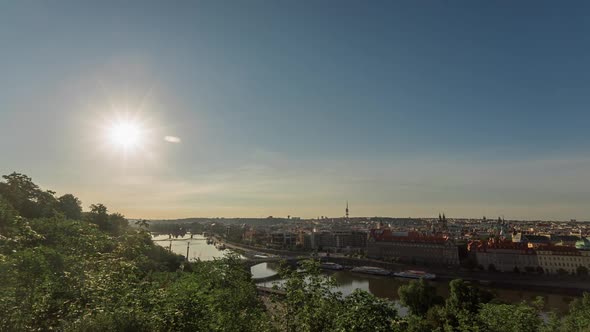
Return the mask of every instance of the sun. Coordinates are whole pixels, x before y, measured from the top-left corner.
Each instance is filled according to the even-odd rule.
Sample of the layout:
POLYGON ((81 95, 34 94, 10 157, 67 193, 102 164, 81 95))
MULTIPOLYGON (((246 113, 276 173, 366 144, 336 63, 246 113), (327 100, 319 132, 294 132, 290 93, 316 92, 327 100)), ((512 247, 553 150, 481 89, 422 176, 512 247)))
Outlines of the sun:
POLYGON ((126 150, 131 149, 137 147, 141 143, 142 135, 142 131, 141 127, 138 123, 130 121, 119 121, 111 125, 108 131, 108 137, 111 143, 116 146, 126 150))

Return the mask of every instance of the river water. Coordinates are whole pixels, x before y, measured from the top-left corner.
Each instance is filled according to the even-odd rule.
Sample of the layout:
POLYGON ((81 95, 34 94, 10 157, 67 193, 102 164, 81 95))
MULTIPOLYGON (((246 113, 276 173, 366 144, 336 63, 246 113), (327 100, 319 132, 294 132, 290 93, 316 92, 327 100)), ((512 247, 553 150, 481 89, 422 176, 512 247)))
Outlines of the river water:
MULTIPOLYGON (((361 274, 348 271, 325 271, 327 275, 332 275, 338 284, 337 290, 346 295, 350 294, 356 289, 361 289, 369 292, 379 297, 393 300, 397 303, 399 299, 397 291, 400 286, 410 281, 396 278, 361 274)), ((223 257, 230 250, 219 250, 212 244, 207 244, 205 237, 196 233, 191 240, 190 234, 182 238, 175 238, 169 239, 167 235, 154 235, 153 240, 158 244, 166 248, 170 248, 175 253, 185 256, 189 245, 189 259, 193 261, 198 259, 205 261, 223 257)), ((568 305, 575 297, 545 292, 497 288, 488 288, 495 293, 497 298, 510 303, 518 303, 524 301, 531 301, 537 296, 544 296, 547 311, 552 310, 562 313, 568 311, 568 305)), ((253 279, 267 278, 277 274, 279 267, 278 263, 269 262, 256 265, 251 268, 253 279)), ((434 281, 430 282, 436 287, 437 294, 446 298, 449 294, 449 286, 447 281, 434 281)), ((257 283, 262 286, 270 287, 274 284, 281 284, 280 280, 257 283)), ((399 308, 401 315, 405 312, 405 308, 399 308)))
POLYGON ((186 257, 188 246, 188 253, 189 261, 197 261, 195 260, 209 261, 215 258, 223 258, 228 250, 220 250, 212 244, 207 244, 206 238, 200 234, 195 234, 191 237, 191 234, 177 238, 171 237, 170 239, 168 235, 153 235, 152 240, 157 244, 168 249, 169 247, 173 253, 182 255, 186 257))

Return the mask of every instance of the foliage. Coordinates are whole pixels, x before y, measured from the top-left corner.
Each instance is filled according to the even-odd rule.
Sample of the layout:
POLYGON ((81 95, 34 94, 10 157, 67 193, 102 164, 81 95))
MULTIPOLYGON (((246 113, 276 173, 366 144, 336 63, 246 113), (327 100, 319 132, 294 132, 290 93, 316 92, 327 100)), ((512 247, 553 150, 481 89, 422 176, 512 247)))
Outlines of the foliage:
POLYGON ((365 291, 357 290, 344 298, 341 293, 334 291, 335 281, 330 277, 320 273, 319 264, 316 260, 303 261, 299 269, 293 269, 284 267, 281 273, 286 280, 284 287, 285 294, 284 298, 279 298, 280 309, 275 318, 279 318, 277 324, 287 331, 391 331, 398 322, 399 318, 392 302, 378 298, 365 291))
POLYGON ((442 298, 436 295, 435 286, 429 285, 425 280, 421 279, 418 281, 413 281, 406 285, 399 286, 398 293, 401 303, 409 308, 410 312, 414 315, 423 316, 427 313, 430 308, 437 304, 442 303, 442 298))
POLYGON ((0 331, 40 331, 51 330, 84 331, 262 331, 270 329, 269 322, 249 273, 236 256, 221 260, 186 265, 183 272, 179 271, 184 259, 154 244, 145 229, 132 229, 123 215, 116 213, 109 214, 105 205, 93 204, 90 212, 82 215, 79 201, 75 196, 67 194, 56 199, 53 192, 41 190, 26 176, 14 172, 0 183, 0 313, 0 331))
POLYGON ((335 320, 337 316, 337 309, 340 305, 341 294, 334 292, 335 281, 331 278, 323 276, 320 272, 319 263, 316 261, 304 261, 301 266, 301 270, 293 269, 284 266, 281 271, 281 277, 286 278, 285 287, 286 295, 283 302, 284 310, 281 318, 280 325, 284 326, 286 331, 315 331, 334 330, 335 326, 335 320))
POLYGON ((81 202, 78 198, 71 194, 66 194, 58 198, 58 206, 59 210, 63 213, 66 218, 76 220, 80 220, 82 216, 82 211, 81 202))
POLYGON ((446 307, 454 312, 465 311, 471 313, 475 313, 478 311, 481 304, 486 303, 492 300, 494 296, 490 292, 471 285, 471 284, 460 279, 455 279, 449 283, 450 294, 446 301, 446 307))
POLYGON ((570 305, 570 311, 568 315, 563 318, 561 327, 559 331, 562 332, 573 332, 590 331, 590 293, 585 293, 581 299, 577 299, 573 301, 570 305))
POLYGON ((397 320, 397 311, 392 302, 377 298, 368 292, 356 289, 353 293, 346 297, 342 303, 342 311, 336 321, 336 331, 390 331, 397 320))
MULTIPOLYGON (((185 263, 182 258, 153 243, 145 221, 138 221, 136 229, 131 227, 123 215, 109 212, 103 204, 91 204, 89 212, 83 213, 80 201, 73 195, 67 194, 55 199, 54 192, 41 190, 28 176, 12 172, 0 184, 0 331, 274 331, 368 331, 451 332, 542 331, 569 332, 590 331, 590 293, 572 302, 569 313, 561 317, 550 313, 546 323, 539 317, 543 306, 540 302, 511 305, 493 302, 491 293, 462 280, 450 281, 450 294, 444 302, 436 293, 435 288, 423 281, 413 282, 399 289, 400 301, 409 307, 411 314, 400 319, 392 302, 358 290, 346 297, 334 291, 335 281, 320 272, 318 261, 305 261, 299 269, 284 268, 281 273, 285 280, 283 287, 284 295, 276 298, 275 307, 265 307, 248 272, 237 255, 209 262, 185 263)), ((171 229, 183 233, 185 229, 171 229)))
POLYGON ((494 304, 488 303, 482 305, 477 317, 477 322, 480 327, 480 331, 491 332, 536 332, 540 330, 542 323, 539 313, 535 308, 523 303, 518 305, 500 304, 494 304))

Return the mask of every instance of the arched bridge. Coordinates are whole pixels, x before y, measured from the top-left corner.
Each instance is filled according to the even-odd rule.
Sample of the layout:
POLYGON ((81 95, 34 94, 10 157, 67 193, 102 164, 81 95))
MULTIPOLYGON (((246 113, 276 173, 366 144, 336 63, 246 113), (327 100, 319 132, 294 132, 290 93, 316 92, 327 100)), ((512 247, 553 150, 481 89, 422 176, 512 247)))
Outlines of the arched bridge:
POLYGON ((294 265, 301 260, 310 259, 306 256, 298 256, 296 257, 292 256, 286 257, 280 256, 258 257, 255 256, 251 257, 246 256, 244 262, 247 267, 251 267, 258 264, 262 263, 273 262, 280 262, 284 261, 290 265, 294 265))

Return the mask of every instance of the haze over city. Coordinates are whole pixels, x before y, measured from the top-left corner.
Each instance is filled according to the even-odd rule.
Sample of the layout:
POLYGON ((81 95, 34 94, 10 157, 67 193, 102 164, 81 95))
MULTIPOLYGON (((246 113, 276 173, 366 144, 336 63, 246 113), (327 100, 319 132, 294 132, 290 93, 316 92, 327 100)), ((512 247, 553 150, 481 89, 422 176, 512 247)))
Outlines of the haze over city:
POLYGON ((371 7, 360 2, 270 1, 227 2, 223 1, 166 3, 148 2, 122 4, 14 1, 0 4, 0 170, 4 175, 16 171, 29 175, 39 184, 62 193, 76 192, 86 208, 97 201, 131 218, 174 218, 204 216, 248 217, 283 216, 343 216, 346 201, 350 202, 351 216, 433 217, 443 210, 450 217, 504 216, 508 219, 590 219, 590 133, 588 128, 590 32, 587 2, 518 1, 501 3, 464 1, 431 3, 374 1, 371 7))

